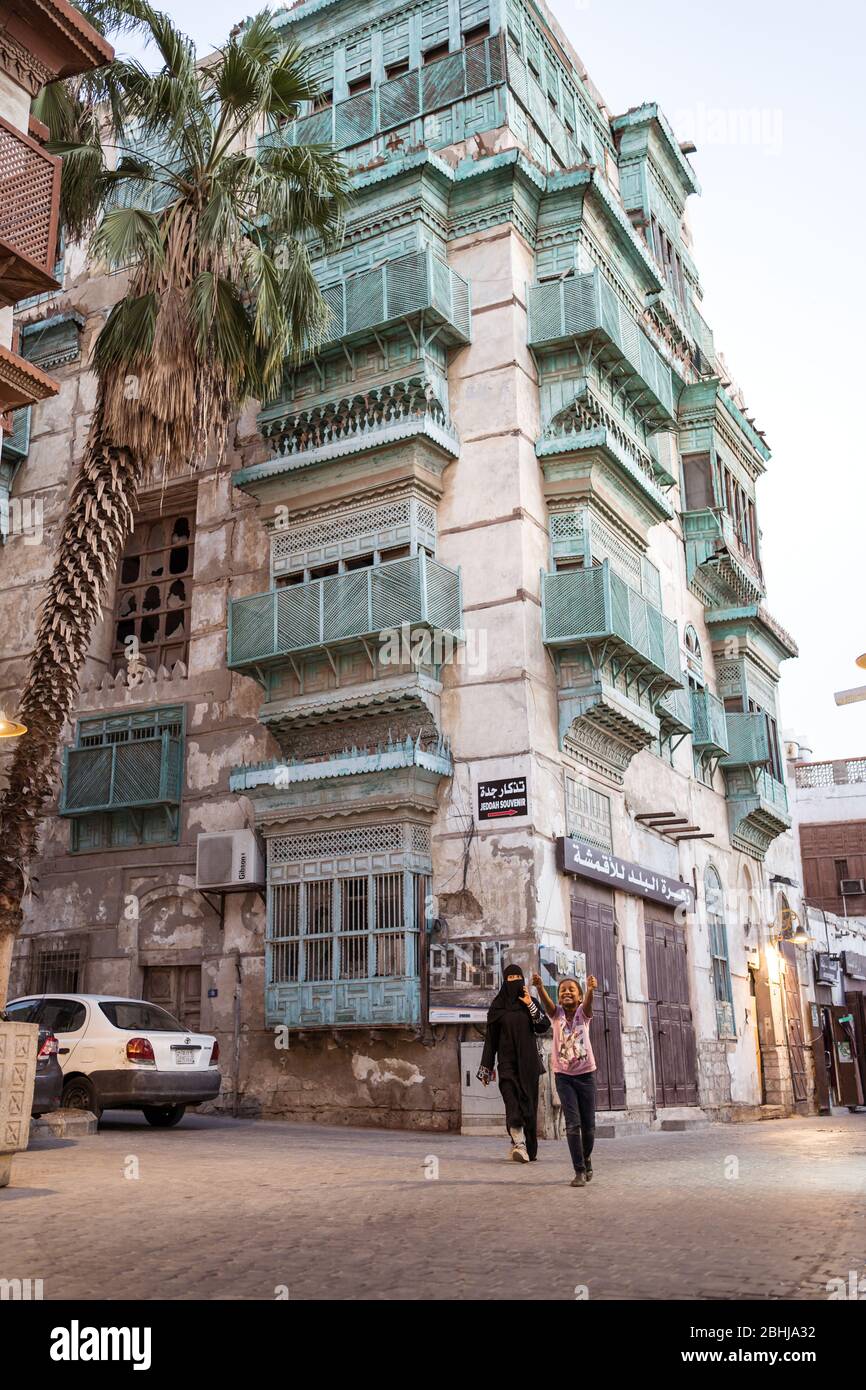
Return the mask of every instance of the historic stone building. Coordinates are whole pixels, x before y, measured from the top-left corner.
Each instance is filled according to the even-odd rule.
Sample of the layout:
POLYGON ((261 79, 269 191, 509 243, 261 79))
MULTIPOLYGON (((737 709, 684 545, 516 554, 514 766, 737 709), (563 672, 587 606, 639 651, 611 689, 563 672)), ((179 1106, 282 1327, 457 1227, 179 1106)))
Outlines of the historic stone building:
MULTIPOLYGON (((322 92, 314 110, 262 139, 335 142, 352 168, 355 195, 341 252, 317 261, 334 322, 321 353, 287 376, 280 399, 242 416, 229 458, 145 497, 87 664, 17 966, 17 988, 142 992, 221 1037, 225 1103, 264 1115, 446 1129, 480 1113, 460 1046, 478 1037, 472 1018, 496 986, 503 951, 529 969, 577 950, 600 981, 596 1028, 601 1107, 631 1125, 701 1107, 713 1115, 779 1114, 812 1094, 790 1011, 800 1004, 796 962, 770 970, 780 886, 796 879, 778 728, 778 668, 797 648, 765 606, 756 486, 770 458, 704 323, 686 210, 697 176, 658 107, 648 104, 613 117, 545 6, 514 0, 415 0, 408 4, 308 0, 284 13, 285 34, 307 49, 322 92), (201 893, 195 886, 200 835, 252 830, 265 848, 264 890, 201 893)), ((14 707, 55 531, 94 397, 88 350, 125 278, 90 274, 81 248, 69 247, 61 292, 18 307, 24 353, 61 382, 60 395, 34 409, 13 492, 42 507, 44 537, 13 535, 0 555, 1 699, 14 707)), ((203 840, 198 871, 211 885, 254 873, 254 840, 237 835, 225 869, 214 868, 226 845, 203 840)))

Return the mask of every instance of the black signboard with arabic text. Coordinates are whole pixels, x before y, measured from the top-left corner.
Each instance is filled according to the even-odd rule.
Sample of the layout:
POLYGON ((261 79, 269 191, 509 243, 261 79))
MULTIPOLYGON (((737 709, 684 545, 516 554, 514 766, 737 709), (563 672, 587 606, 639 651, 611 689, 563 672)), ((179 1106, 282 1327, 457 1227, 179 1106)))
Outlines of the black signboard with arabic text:
POLYGON ((526 816, 528 811, 527 778, 522 776, 505 779, 497 779, 480 782, 478 786, 478 817, 480 821, 526 816))
POLYGON ((561 871, 608 884, 611 888, 676 908, 682 906, 693 912, 695 905, 694 889, 683 880, 670 878, 655 870, 622 859, 606 851, 595 848, 577 839, 562 837, 557 840, 557 863, 561 871))

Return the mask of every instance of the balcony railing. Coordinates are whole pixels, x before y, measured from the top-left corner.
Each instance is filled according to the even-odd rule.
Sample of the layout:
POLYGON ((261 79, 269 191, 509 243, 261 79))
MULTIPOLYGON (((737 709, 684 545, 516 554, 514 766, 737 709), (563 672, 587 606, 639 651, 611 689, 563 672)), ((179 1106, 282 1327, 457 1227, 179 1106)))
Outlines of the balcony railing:
POLYGON ((690 692, 686 687, 669 691, 658 703, 657 712, 665 733, 675 731, 684 734, 692 731, 692 708, 689 696, 690 692))
POLYGON ((679 647, 676 624, 664 616, 657 607, 611 570, 609 560, 599 565, 545 574, 542 578, 543 641, 550 646, 559 647, 590 642, 599 643, 610 642, 632 656, 643 660, 669 689, 682 684, 682 676, 679 663, 679 647))
POLYGON ((323 296, 331 312, 331 322, 321 346, 326 346, 339 340, 367 335, 422 312, 439 328, 438 340, 449 345, 469 343, 471 335, 470 291, 468 281, 432 253, 430 247, 391 260, 374 269, 350 276, 323 290, 323 296))
POLYGON ((706 690, 691 690, 691 702, 693 722, 693 746, 695 751, 725 754, 729 751, 727 722, 723 703, 718 697, 706 690))
MULTIPOLYGON (((723 508, 707 508, 699 510, 682 513, 683 532, 685 540, 706 541, 710 547, 723 545, 746 570, 754 583, 763 589, 763 579, 761 566, 737 533, 732 517, 723 508)), ((706 558, 713 558, 712 550, 708 550, 706 558)))
POLYGON ((820 788, 837 785, 861 784, 866 783, 866 757, 799 764, 795 768, 795 778, 796 786, 803 789, 820 788))
POLYGON ((601 339, 617 362, 628 367, 630 375, 654 397, 661 419, 669 421, 675 418, 675 404, 671 371, 639 325, 597 269, 587 273, 528 287, 529 343, 533 348, 551 347, 589 336, 601 339))
POLYGON ((756 790, 763 801, 772 805, 774 809, 786 817, 788 816, 788 799, 786 787, 775 778, 765 769, 758 769, 756 773, 756 790))
POLYGON ((376 84, 366 91, 288 124, 262 137, 263 144, 320 144, 342 149, 370 140, 374 135, 387 131, 502 82, 504 77, 501 34, 480 42, 387 81, 376 84))
POLYGON ((407 624, 458 635, 463 623, 460 573, 436 562, 422 552, 416 556, 234 600, 229 609, 229 666, 259 665, 282 657, 375 636, 407 624))
POLYGON ((0 305, 8 306, 28 296, 57 288, 53 273, 57 252, 60 176, 60 160, 47 152, 35 141, 0 117, 0 267, 0 305))
POLYGON ((770 738, 768 722, 765 714, 761 712, 750 713, 726 713, 726 724, 728 752, 721 760, 722 765, 727 767, 750 766, 758 766, 768 762, 770 758, 770 738))
POLYGON ((62 815, 71 816, 125 809, 177 805, 181 797, 183 757, 183 740, 165 731, 161 734, 126 742, 66 750, 60 811, 62 815))

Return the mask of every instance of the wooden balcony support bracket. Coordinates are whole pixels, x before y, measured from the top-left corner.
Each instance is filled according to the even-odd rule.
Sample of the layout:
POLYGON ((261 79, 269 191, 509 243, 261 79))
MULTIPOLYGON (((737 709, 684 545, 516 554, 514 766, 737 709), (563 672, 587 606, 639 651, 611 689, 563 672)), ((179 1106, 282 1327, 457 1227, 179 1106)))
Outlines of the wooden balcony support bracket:
POLYGON ((441 333, 444 325, 440 324, 435 326, 434 330, 426 337, 423 336, 423 314, 420 329, 420 336, 422 340, 424 350, 428 349, 441 333))
POLYGON ((684 732, 678 732, 678 737, 676 733, 665 735, 662 738, 662 743, 669 746, 673 754, 688 735, 684 732), (674 742, 675 737, 676 741, 674 742))
POLYGON ((355 368, 355 362, 354 355, 350 348, 345 341, 341 339, 341 347, 348 364, 351 372, 354 374, 355 368))
POLYGON ((321 648, 325 653, 334 674, 339 681, 339 672, 338 667, 331 649, 329 645, 326 645, 321 648))
POLYGON ((304 687, 303 677, 301 670, 297 663, 293 654, 289 654, 289 659, 291 667, 296 679, 298 680, 299 687, 302 691, 304 687))
POLYGON ((697 828, 688 832, 675 835, 671 837, 676 843, 687 840, 705 840, 714 838, 715 832, 702 832, 697 828))
POLYGON ((635 822, 641 824, 647 824, 650 822, 658 820, 673 820, 677 818, 677 812, 653 812, 651 813, 642 813, 634 817, 635 822))

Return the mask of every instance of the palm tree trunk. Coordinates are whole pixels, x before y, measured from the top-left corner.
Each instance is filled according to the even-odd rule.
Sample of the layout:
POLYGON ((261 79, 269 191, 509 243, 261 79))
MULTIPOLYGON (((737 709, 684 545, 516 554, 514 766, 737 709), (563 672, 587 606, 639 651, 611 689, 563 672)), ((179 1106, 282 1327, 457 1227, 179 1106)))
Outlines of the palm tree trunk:
POLYGON ((0 1005, 6 998, 13 945, 23 922, 22 904, 30 889, 30 864, 37 851, 39 828, 45 806, 55 789, 59 740, 78 693, 81 673, 106 587, 115 571, 124 541, 133 527, 133 506, 140 474, 138 463, 127 449, 114 447, 104 438, 101 394, 80 468, 73 487, 37 627, 35 643, 18 712, 28 731, 17 741, 0 807, 0 1005))

